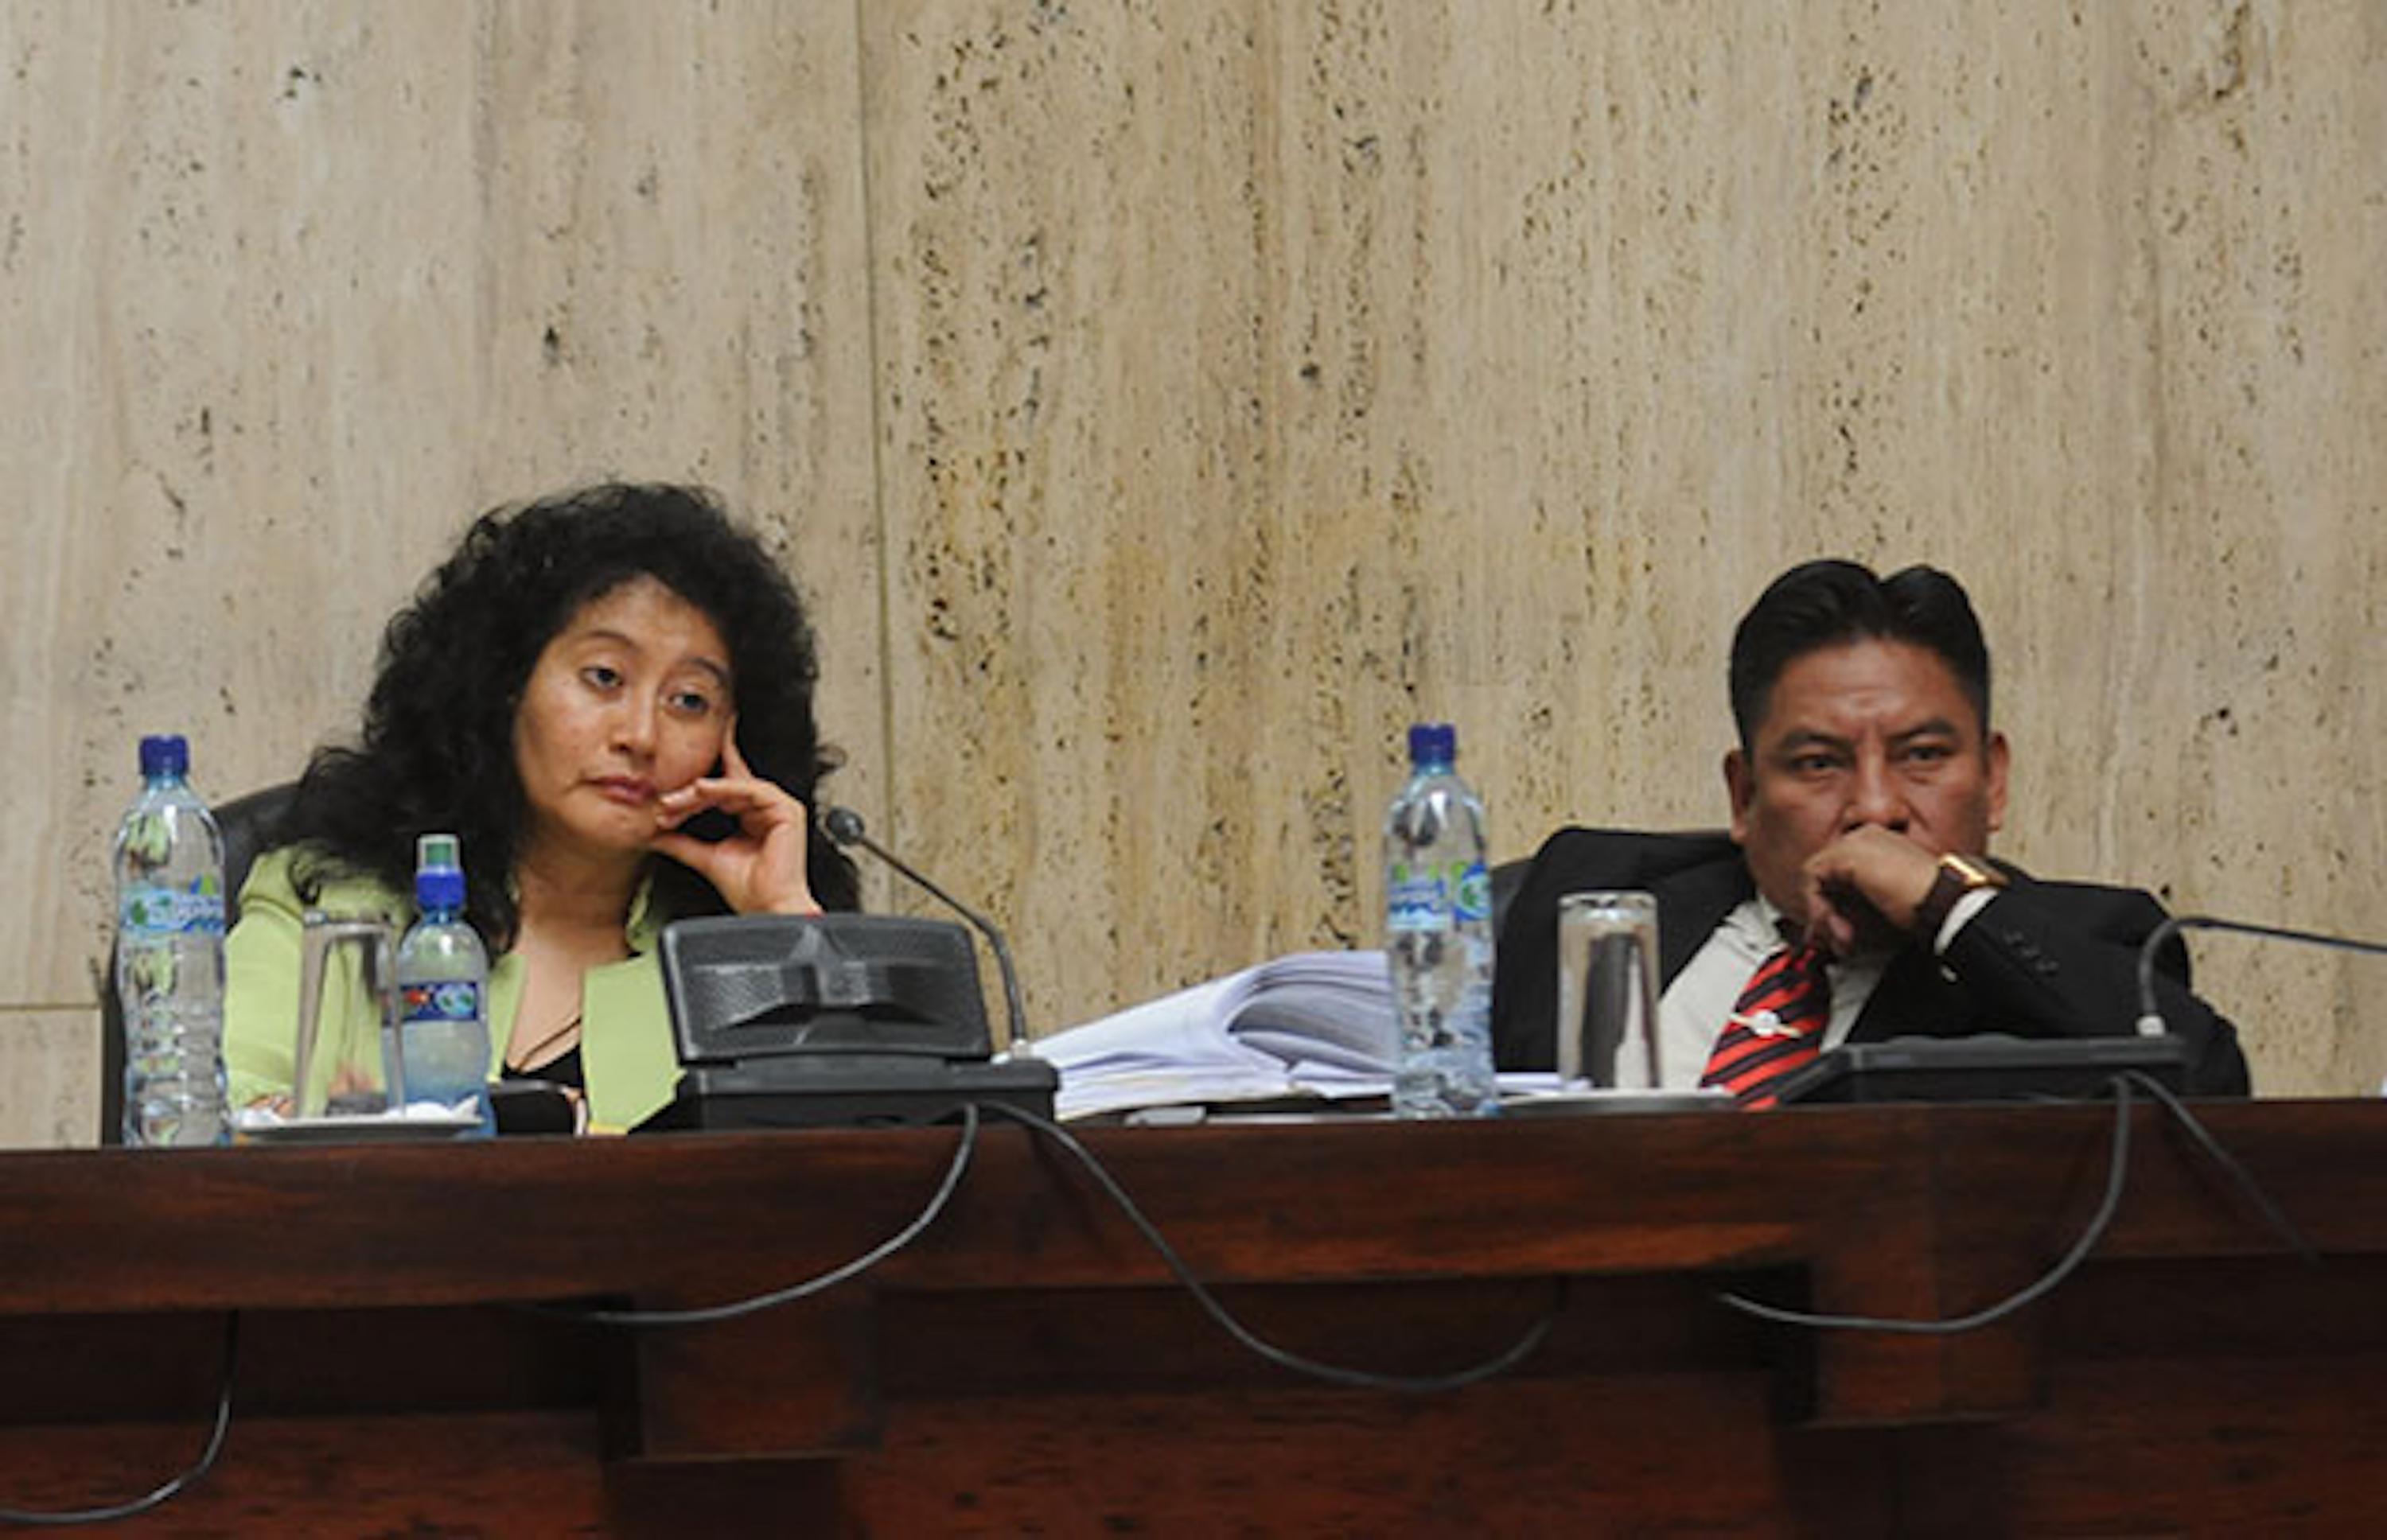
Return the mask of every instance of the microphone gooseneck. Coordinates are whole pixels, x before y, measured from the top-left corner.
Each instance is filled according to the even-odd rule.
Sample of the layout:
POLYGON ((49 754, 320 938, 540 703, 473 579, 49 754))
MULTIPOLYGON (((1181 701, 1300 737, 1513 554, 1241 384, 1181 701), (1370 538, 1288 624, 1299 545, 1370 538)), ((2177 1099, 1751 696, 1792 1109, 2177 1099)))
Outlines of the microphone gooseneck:
POLYGON ((2137 979, 2141 1012, 2135 1026, 2140 1036, 2164 1036, 2167 1029, 2158 1004, 2155 987, 2155 955, 2166 944, 2185 929, 2210 929, 2299 942, 2355 953, 2387 956, 2387 943, 2199 915, 2168 916, 2141 943, 2138 956, 2137 979))
POLYGON ((1014 960, 1004 935, 993 923, 869 837, 863 817, 852 808, 833 804, 821 810, 818 822, 822 830, 835 844, 865 850, 961 915, 986 939, 994 955, 1004 989, 1006 1013, 1006 1050, 1015 1056, 1033 1056, 1033 1049, 1026 1031, 1024 1009, 1014 960))

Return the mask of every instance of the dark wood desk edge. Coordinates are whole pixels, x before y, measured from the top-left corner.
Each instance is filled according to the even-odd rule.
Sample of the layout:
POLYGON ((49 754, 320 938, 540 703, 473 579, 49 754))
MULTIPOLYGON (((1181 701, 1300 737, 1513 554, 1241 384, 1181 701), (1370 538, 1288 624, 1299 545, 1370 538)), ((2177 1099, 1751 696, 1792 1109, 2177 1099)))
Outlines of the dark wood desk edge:
MULTIPOLYGON (((1258 1284, 1773 1270, 1806 1279, 1810 1306, 1834 1314, 1952 1315, 2034 1275, 2087 1215, 2113 1124, 2103 1107, 1805 1108, 1764 1118, 1687 1115, 1486 1125, 1089 1130, 1087 1140, 1210 1281, 1258 1284)), ((0 1316, 388 1307, 604 1294, 673 1303, 735 1297, 844 1261, 908 1219, 945 1168, 953 1130, 687 1136, 616 1142, 530 1142, 473 1148, 0 1155, 0 1229, 44 1237, 0 1278, 0 1316)), ((1175 1287, 1157 1260, 1072 1164, 1017 1128, 991 1128, 950 1214, 914 1248, 846 1293, 777 1316, 789 1341, 848 1332, 876 1291, 1175 1287)), ((1991 1418, 2027 1407, 2036 1393, 2034 1342, 2028 1319, 1964 1339, 1828 1333, 1812 1343, 1812 1417, 1835 1423, 1991 1418)), ((2387 1106, 2367 1103, 2200 1104, 2197 1110, 2330 1251, 2387 1252, 2387 1106)), ((2276 1247, 2149 1107, 2137 1114, 2131 1190, 2107 1255, 2191 1259, 2260 1255, 2276 1247)), ((720 1367, 706 1352, 669 1344, 638 1348, 651 1390, 683 1387, 671 1417, 697 1419, 653 1446, 702 1453, 712 1436, 690 1407, 720 1367)), ((851 1358, 815 1408, 826 1447, 867 1443, 878 1406, 873 1366, 851 1358)))

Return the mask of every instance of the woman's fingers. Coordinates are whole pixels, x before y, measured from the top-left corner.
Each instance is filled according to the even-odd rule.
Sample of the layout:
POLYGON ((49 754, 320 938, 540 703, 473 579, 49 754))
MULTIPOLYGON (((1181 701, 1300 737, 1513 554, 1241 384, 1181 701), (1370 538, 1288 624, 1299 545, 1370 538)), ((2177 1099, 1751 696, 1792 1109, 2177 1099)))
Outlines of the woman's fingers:
POLYGON ((780 815, 800 823, 804 817, 804 806, 785 789, 769 781, 748 776, 738 776, 702 777, 658 798, 658 820, 667 827, 676 827, 701 811, 716 808, 734 814, 752 813, 780 815))
POLYGON ((736 912, 819 913, 807 883, 808 827, 805 805, 775 782, 752 776, 732 744, 725 744, 724 768, 733 774, 701 778, 657 799, 658 829, 650 848, 704 876, 736 912), (735 820, 736 830, 720 840, 701 839, 678 831, 689 818, 708 810, 719 811, 735 820))

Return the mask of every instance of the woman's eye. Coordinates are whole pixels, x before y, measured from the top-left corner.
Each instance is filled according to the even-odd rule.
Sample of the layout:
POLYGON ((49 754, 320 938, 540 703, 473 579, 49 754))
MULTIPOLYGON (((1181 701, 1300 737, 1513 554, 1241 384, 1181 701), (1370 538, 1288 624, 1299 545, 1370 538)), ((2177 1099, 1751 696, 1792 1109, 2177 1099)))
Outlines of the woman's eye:
POLYGON ((582 676, 585 681, 600 689, 613 689, 620 685, 622 677, 618 670, 604 664, 592 664, 583 667, 582 676))
POLYGON ((670 699, 674 709, 690 716, 700 716, 709 713, 713 706, 712 697, 701 691, 684 690, 675 693, 670 699))

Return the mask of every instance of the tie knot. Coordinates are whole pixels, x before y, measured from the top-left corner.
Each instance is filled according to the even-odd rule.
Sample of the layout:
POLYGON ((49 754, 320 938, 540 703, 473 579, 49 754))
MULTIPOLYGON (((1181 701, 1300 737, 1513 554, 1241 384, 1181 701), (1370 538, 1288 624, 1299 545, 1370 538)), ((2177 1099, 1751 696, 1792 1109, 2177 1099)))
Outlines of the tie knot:
POLYGON ((1782 969, 1815 974, 1830 958, 1827 953, 1809 940, 1803 928, 1786 918, 1776 920, 1775 928, 1782 943, 1782 952, 1773 954, 1783 957, 1782 969))

